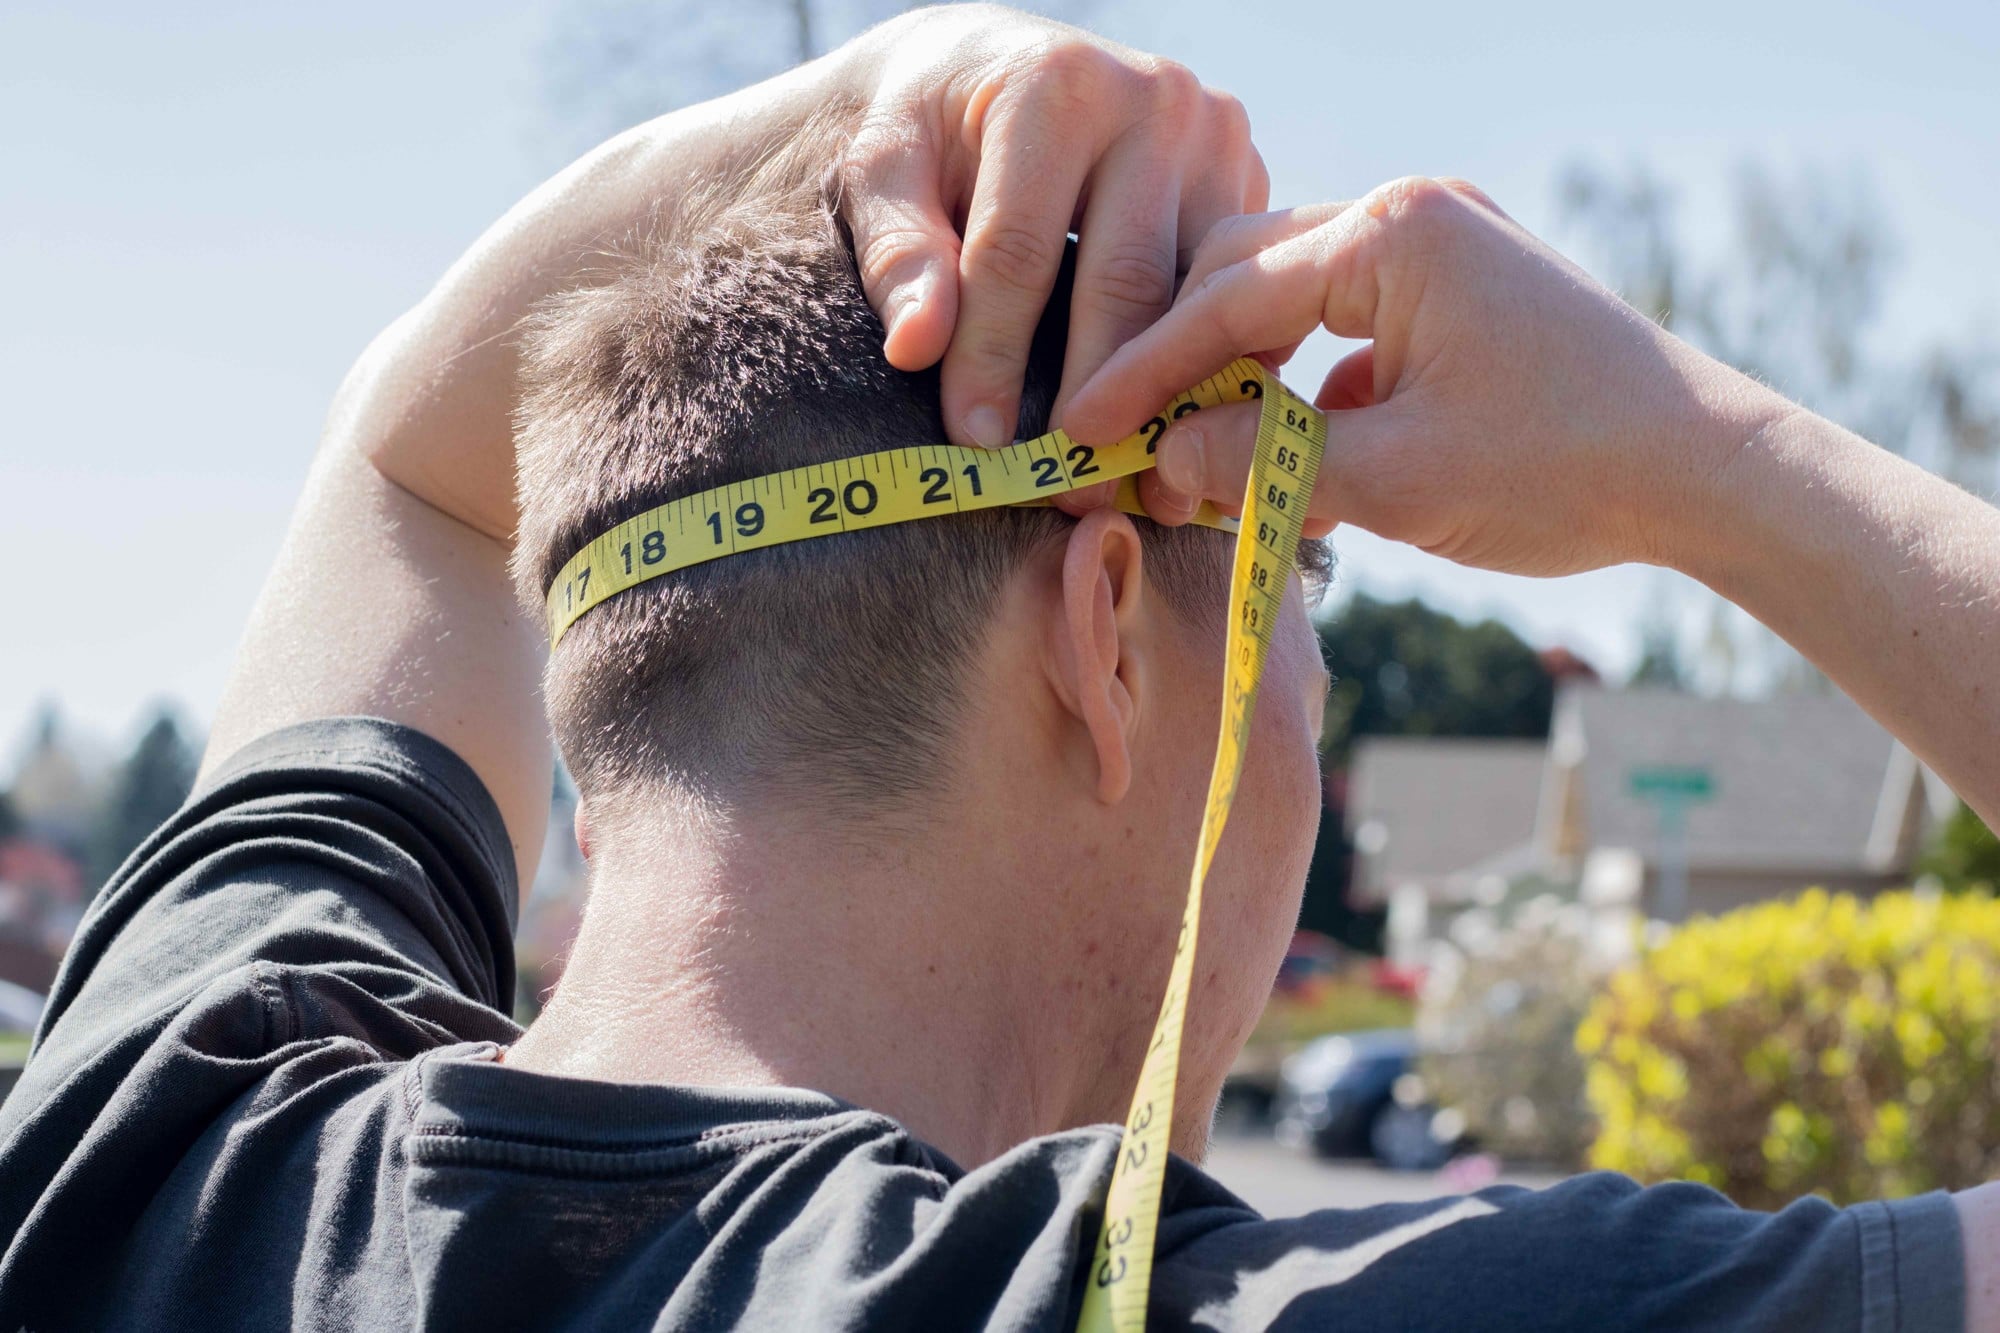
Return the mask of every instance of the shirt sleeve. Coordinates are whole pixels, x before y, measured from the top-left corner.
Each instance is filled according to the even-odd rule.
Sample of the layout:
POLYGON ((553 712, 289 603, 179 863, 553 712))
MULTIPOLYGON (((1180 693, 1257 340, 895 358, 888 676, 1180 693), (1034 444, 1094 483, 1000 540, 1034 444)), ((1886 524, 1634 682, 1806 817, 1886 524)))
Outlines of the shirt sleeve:
POLYGON ((1946 1193, 1839 1209, 1818 1198, 1804 1198, 1773 1214, 1741 1209, 1708 1187, 1684 1183, 1644 1186, 1617 1174, 1598 1171, 1538 1191, 1504 1186, 1462 1198, 1192 1228, 1156 1275, 1156 1300, 1164 1283, 1170 1308, 1196 1326, 1368 1330, 1448 1328, 1817 1330, 1823 1333, 1960 1333, 1964 1326, 1964 1267, 1955 1207, 1946 1193))
POLYGON ((516 892, 512 856, 498 809, 467 765, 447 748, 414 730, 377 719, 316 720, 266 735, 231 758, 115 873, 86 913, 58 974, 23 1078, 0 1125, 81 1078, 107 1087, 198 998, 227 994, 265 1007, 264 1021, 231 1034, 229 1057, 256 1057, 256 1046, 336 1035, 359 1039, 390 1059, 457 1040, 509 1040, 514 975, 511 939, 516 892))

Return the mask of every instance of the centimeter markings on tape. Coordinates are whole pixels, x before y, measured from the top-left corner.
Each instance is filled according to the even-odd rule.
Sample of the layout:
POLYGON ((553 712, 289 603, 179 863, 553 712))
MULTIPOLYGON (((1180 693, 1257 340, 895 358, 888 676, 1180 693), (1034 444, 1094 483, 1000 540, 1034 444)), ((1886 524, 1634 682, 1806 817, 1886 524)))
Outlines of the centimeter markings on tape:
MULTIPOLYGON (((1136 492, 1136 475, 1153 467, 1153 450, 1170 420, 1190 411, 1261 397, 1267 374, 1259 363, 1241 359, 1178 397, 1137 432, 1108 447, 1083 446, 1057 431, 997 451, 941 445, 895 449, 801 468, 705 490, 640 513, 597 537, 570 559, 557 575, 546 596, 547 626, 552 648, 578 618, 608 598, 650 579, 728 555, 827 535, 942 515, 1034 502, 1103 481, 1120 481, 1117 503, 1129 512, 1144 513, 1136 492)), ((1233 532, 1236 524, 1205 503, 1194 521, 1233 532)))
POLYGON ((1170 1142, 1182 1037, 1197 947, 1205 879, 1235 799, 1259 685, 1326 440, 1325 417, 1296 398, 1272 377, 1261 407, 1255 458, 1246 489, 1232 573, 1221 730, 1204 811, 1197 861, 1193 869, 1168 983, 1125 1125, 1098 1242, 1092 1253, 1078 1325, 1079 1333, 1142 1333, 1145 1324, 1159 1206, 1170 1142))
POLYGON ((1078 1322, 1079 1333, 1141 1333, 1145 1324, 1158 1211, 1169 1149, 1182 1036, 1197 946, 1205 878, 1235 799, 1258 690, 1325 443, 1325 420, 1253 361, 1240 360, 1179 396, 1135 434, 1101 450, 1078 444, 1058 431, 998 451, 934 446, 890 450, 716 487, 648 510, 598 536, 566 563, 547 593, 546 610, 552 648, 581 616, 605 600, 653 578, 724 556, 836 533, 1006 505, 1044 503, 1052 495, 1105 481, 1119 480, 1118 504, 1140 514, 1135 476, 1152 467, 1154 447, 1171 419, 1205 407, 1261 399, 1256 449, 1239 521, 1230 521, 1205 504, 1195 520, 1237 532, 1231 582, 1222 719, 1201 834, 1167 986, 1124 1128, 1078 1322))

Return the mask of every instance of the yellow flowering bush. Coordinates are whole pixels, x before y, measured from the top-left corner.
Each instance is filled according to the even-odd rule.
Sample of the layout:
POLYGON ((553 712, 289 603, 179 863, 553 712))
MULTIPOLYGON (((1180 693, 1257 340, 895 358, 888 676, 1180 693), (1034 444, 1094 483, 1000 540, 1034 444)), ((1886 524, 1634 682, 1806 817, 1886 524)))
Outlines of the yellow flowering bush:
POLYGON ((1891 892, 1869 900, 1815 891, 1689 922, 1610 980, 1577 1027, 1576 1046, 1586 1060, 1586 1092, 1599 1126, 1589 1162, 1646 1180, 1689 1179, 1711 1184, 1745 1206, 1770 1207, 1811 1192, 1840 1203, 1970 1186, 2000 1174, 2000 901, 1982 896, 1891 892))

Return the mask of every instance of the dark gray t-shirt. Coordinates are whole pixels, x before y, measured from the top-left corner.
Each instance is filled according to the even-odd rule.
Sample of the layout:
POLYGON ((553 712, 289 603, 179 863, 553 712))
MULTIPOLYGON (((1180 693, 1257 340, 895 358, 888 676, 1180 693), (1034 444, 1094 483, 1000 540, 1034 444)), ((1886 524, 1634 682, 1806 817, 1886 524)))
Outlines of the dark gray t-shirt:
MULTIPOLYGON (((93 906, 64 964, 29 1068, 0 1114, 0 1328, 1026 1328, 1067 1331, 1075 1318, 1117 1138, 1108 1126, 1040 1138, 968 1173, 879 1115, 812 1091, 629 1086, 554 1078, 502 1067, 493 1057, 511 1039, 513 861, 495 806, 462 761, 423 735, 378 721, 336 719, 270 735, 240 754, 140 849, 93 906)), ((1167 1178, 1151 1309, 1155 1327, 1393 1330, 1729 1328, 1956 1332, 1964 1320, 1959 1229, 1946 1195, 1841 1210, 1807 1199, 1773 1215, 1741 1211, 1710 1190, 1591 1174, 1539 1192, 1497 1187, 1467 1198, 1266 1220, 1192 1165, 1176 1160, 1167 1178)))

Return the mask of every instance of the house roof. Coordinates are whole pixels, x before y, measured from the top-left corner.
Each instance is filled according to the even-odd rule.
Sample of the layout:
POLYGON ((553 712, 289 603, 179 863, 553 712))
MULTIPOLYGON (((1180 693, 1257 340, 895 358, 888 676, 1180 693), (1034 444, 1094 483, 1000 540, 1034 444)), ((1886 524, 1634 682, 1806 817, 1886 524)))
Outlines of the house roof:
POLYGON ((1558 768, 1576 764, 1581 784, 1575 811, 1588 846, 1633 848, 1651 862, 1660 854, 1660 811, 1657 802, 1632 794, 1634 770, 1697 767, 1711 775, 1713 798, 1686 806, 1686 846, 1691 870, 1882 871, 1878 824, 1891 819, 1900 827, 1908 801, 1915 798, 1916 770, 1886 731, 1843 695, 1782 695, 1758 700, 1712 699, 1661 689, 1608 690, 1580 685, 1561 691, 1550 746, 1558 768))
POLYGON ((1366 737, 1357 741, 1352 756, 1346 815, 1347 828, 1363 850, 1370 890, 1379 892, 1398 879, 1443 877, 1460 872, 1521 846, 1533 836, 1546 747, 1541 740, 1366 737), (1371 823, 1381 832, 1379 850, 1372 843, 1371 823))

